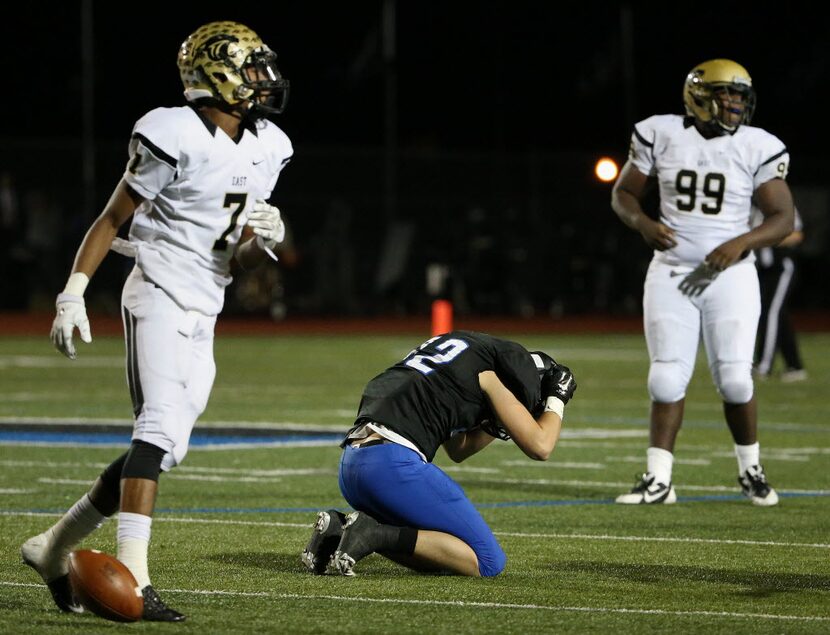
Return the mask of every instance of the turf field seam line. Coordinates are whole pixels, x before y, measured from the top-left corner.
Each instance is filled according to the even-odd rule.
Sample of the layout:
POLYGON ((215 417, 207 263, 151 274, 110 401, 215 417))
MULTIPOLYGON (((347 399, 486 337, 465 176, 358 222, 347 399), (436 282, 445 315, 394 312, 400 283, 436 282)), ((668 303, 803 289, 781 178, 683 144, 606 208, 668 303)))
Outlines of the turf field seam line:
POLYGON ((830 549, 830 544, 818 543, 798 543, 771 541, 720 539, 677 537, 620 536, 606 535, 576 534, 542 533, 507 532, 495 531, 495 535, 502 536, 529 538, 554 538, 625 541, 638 542, 667 542, 713 544, 741 545, 752 546, 767 546, 791 548, 796 547, 824 549, 830 549))
MULTIPOLYGON (((220 443, 193 445, 189 447, 189 452, 228 451, 270 449, 291 449, 301 447, 337 447, 337 441, 326 440, 314 441, 273 441, 234 443, 220 443)), ((88 448, 93 447, 97 449, 118 448, 123 448, 125 444, 121 441, 81 442, 71 441, 18 441, 0 440, 0 446, 40 448, 88 448)))
MULTIPOLYGON (((467 608, 531 610, 561 612, 633 614, 638 615, 671 615, 681 617, 717 617, 747 619, 759 619, 789 621, 824 622, 830 621, 830 617, 767 614, 763 613, 746 613, 719 611, 677 611, 661 609, 643 609, 619 607, 585 607, 487 602, 424 600, 400 598, 377 598, 361 596, 309 595, 286 593, 255 592, 215 590, 159 588, 161 593, 175 593, 195 595, 206 595, 244 597, 255 597, 293 600, 355 602, 385 604, 424 605, 467 608)), ((5 586, 31 588, 44 588, 43 584, 0 581, 0 585, 5 586)))
MULTIPOLYGON (((326 475, 337 474, 334 469, 309 468, 274 470, 240 470, 233 468, 214 468, 179 466, 176 471, 182 473, 207 471, 231 474, 236 473, 247 473, 249 477, 262 476, 326 475)), ((554 485, 611 488, 629 488, 632 482, 607 482, 570 479, 508 479, 500 478, 499 482, 523 485, 554 485)), ((0 465, 12 467, 78 467, 100 469, 106 467, 107 463, 21 461, 11 460, 0 460, 0 465)), ((710 486, 706 485, 681 485, 677 488, 684 490, 711 492, 736 492, 736 487, 721 485, 710 486)), ((816 490, 788 488, 784 489, 778 488, 779 493, 821 496, 830 495, 830 490, 816 490)), ((489 473, 490 468, 468 468, 459 472, 463 473, 489 473)), ((474 484, 486 483, 488 481, 464 477, 466 482, 474 484)), ((173 478, 185 478, 174 473, 167 476, 173 478)), ((454 466, 447 466, 441 469, 452 471, 454 466)), ((65 481, 73 485, 76 481, 65 481)), ((552 463, 546 467, 555 467, 552 463)), ((535 463, 530 465, 536 467, 535 463)))
MULTIPOLYGON (((154 522, 192 523, 197 524, 211 524, 253 526, 282 527, 310 529, 314 526, 314 522, 310 521, 307 523, 289 523, 274 521, 251 521, 197 518, 192 518, 184 517, 178 518, 159 516, 155 516, 154 522)), ((63 516, 58 512, 18 512, 0 511, 0 516, 25 516, 23 517, 63 516)))
MULTIPOLYGON (((631 487, 631 481, 625 482, 606 482, 571 479, 522 479, 500 478, 499 483, 522 485, 552 485, 611 488, 631 487)), ((713 486, 680 484, 675 487, 679 490, 687 490, 717 492, 736 492, 739 488, 731 486, 719 485, 713 486)), ((787 493, 824 496, 830 494, 830 490, 810 490, 786 488, 788 489, 777 488, 778 493, 787 493)), ((477 485, 485 485, 489 482, 485 479, 465 478, 466 483, 477 485)))
POLYGON ((311 529, 315 526, 313 521, 306 523, 290 523, 263 521, 244 521, 211 519, 187 518, 170 518, 161 517, 153 519, 159 522, 196 523, 233 525, 256 526, 281 527, 286 527, 307 529, 311 529))
MULTIPOLYGON (((495 534, 499 536, 527 538, 553 538, 642 542, 670 542, 712 544, 723 544, 753 546, 766 546, 792 548, 803 548, 830 549, 830 544, 822 543, 802 543, 771 541, 720 539, 681 537, 618 536, 603 534, 599 535, 587 534, 541 533, 510 532, 496 531, 495 534)), ((313 522, 303 523, 285 523, 274 521, 251 521, 181 517, 180 518, 161 516, 153 518, 157 522, 168 522, 235 525, 248 526, 270 526, 309 529, 313 526, 313 522)), ((0 515, 13 516, 61 516, 59 512, 22 512, 0 511, 0 515)))

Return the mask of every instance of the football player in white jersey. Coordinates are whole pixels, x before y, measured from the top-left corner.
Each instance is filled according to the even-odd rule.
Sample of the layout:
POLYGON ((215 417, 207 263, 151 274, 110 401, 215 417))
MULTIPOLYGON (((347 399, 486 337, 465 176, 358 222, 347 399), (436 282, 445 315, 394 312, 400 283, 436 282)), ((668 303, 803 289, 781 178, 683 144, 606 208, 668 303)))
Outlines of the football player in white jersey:
POLYGON ((134 574, 144 597, 143 620, 180 622, 185 616, 166 606, 152 587, 148 571, 148 545, 160 471, 167 471, 184 460, 193 424, 206 406, 215 375, 213 352, 214 325, 221 310, 232 267, 251 268, 261 264, 285 235, 279 209, 267 204, 283 167, 292 158, 292 143, 278 127, 264 117, 284 110, 290 86, 277 70, 275 53, 249 27, 228 21, 205 24, 184 40, 177 57, 187 105, 152 110, 136 121, 130 142, 128 166, 101 215, 94 221, 79 248, 65 290, 58 295, 51 338, 56 348, 72 360, 76 355, 72 332, 77 328, 83 341, 92 341, 83 295, 88 283, 111 247, 135 257, 135 266, 122 288, 122 307, 127 353, 127 376, 136 420, 129 450, 106 468, 90 489, 53 527, 23 543, 21 558, 41 575, 61 610, 81 611, 67 582, 67 557, 72 548, 118 510, 117 556, 134 574), (115 237, 120 227, 132 217, 128 242, 115 237))
POLYGON ((652 401, 647 469, 631 491, 616 498, 618 504, 676 503, 672 477, 674 444, 682 422, 686 389, 692 376, 701 332, 713 380, 723 401, 725 419, 734 440, 741 490, 755 505, 774 506, 779 500, 761 468, 752 373, 753 352, 760 310, 760 295, 753 250, 777 243, 792 231, 794 214, 792 196, 786 181, 790 156, 782 141, 766 131, 749 125, 755 106, 755 93, 747 70, 732 60, 713 59, 694 67, 685 79, 683 93, 686 115, 656 115, 635 124, 628 160, 613 188, 611 207, 625 224, 637 231, 655 251, 644 284, 644 325, 650 361, 648 389, 652 401), (659 221, 648 216, 641 205, 653 180, 658 183, 660 200, 659 221), (754 201, 765 218, 757 227, 750 227, 750 210, 754 201))

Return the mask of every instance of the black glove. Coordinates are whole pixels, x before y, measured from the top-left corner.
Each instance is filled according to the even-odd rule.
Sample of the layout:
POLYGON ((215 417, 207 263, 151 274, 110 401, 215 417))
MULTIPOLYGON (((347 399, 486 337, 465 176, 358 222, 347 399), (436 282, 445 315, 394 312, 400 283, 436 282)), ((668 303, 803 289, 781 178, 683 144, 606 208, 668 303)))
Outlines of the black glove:
POLYGON ((543 403, 549 397, 553 396, 559 398, 565 405, 572 398, 577 386, 573 374, 569 368, 555 362, 543 375, 541 381, 541 389, 543 403))

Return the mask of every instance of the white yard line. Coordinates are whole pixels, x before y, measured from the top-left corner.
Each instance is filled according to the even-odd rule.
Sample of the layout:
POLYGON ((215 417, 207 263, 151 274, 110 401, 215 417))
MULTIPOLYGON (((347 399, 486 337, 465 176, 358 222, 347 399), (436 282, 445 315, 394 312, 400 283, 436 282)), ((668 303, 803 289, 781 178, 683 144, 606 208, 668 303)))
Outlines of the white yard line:
MULTIPOLYGON (((609 462, 641 463, 645 465, 645 455, 630 455, 620 457, 610 456, 606 456, 604 460, 609 462)), ((673 464, 708 466, 712 464, 710 460, 701 458, 697 459, 684 459, 675 457, 673 460, 673 464)), ((733 460, 735 455, 730 455, 733 460)), ((770 456, 766 452, 765 457, 770 456)))
MULTIPOLYGON (((312 433, 346 432, 342 424, 316 425, 287 421, 200 421, 194 431, 207 428, 260 428, 264 430, 276 429, 281 430, 294 430, 312 433)), ((55 424, 85 426, 114 425, 132 429, 134 423, 133 419, 123 418, 57 417, 36 417, 0 416, 0 424, 18 424, 22 426, 55 424)))
MULTIPOLYGON (((0 355, 0 369, 17 368, 49 368, 68 367, 67 360, 58 356, 14 355, 0 355)), ((97 368, 120 368, 124 366, 124 355, 120 356, 81 356, 72 362, 72 367, 97 368)))
MULTIPOLYGON (((719 611, 683 611, 659 609, 643 609, 620 607, 563 606, 492 602, 451 601, 357 596, 348 596, 261 592, 251 592, 218 590, 160 588, 159 592, 175 594, 259 598, 267 598, 280 600, 321 601, 369 604, 436 606, 455 608, 470 608, 500 610, 511 609, 516 610, 562 612, 650 615, 668 615, 682 617, 700 617, 733 618, 752 620, 768 620, 810 622, 829 622, 830 617, 818 616, 807 616, 719 611)), ((43 588, 43 584, 9 582, 0 581, 1 586, 29 588, 43 588)))
POLYGON ((606 467, 603 463, 587 462, 561 462, 553 461, 547 462, 520 460, 510 460, 506 461, 501 461, 501 465, 510 467, 550 468, 577 469, 605 469, 606 467))
POLYGON ((610 541, 649 542, 683 543, 696 544, 737 545, 792 548, 797 547, 801 548, 830 549, 830 544, 824 543, 797 543, 773 541, 743 540, 676 537, 625 536, 581 534, 509 532, 493 532, 497 535, 524 538, 541 538, 545 539, 552 538, 610 541))

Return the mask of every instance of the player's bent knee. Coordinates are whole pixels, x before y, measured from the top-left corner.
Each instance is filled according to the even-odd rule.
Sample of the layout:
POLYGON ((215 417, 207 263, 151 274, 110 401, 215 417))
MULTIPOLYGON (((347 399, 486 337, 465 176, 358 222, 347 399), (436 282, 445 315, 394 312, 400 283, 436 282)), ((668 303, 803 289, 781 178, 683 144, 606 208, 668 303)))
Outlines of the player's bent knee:
POLYGON ((477 554, 479 565, 479 572, 482 577, 493 577, 499 574, 504 570, 506 563, 506 553, 499 547, 488 554, 477 554))
POLYGON ((731 404, 744 404, 748 402, 752 399, 754 388, 751 373, 751 366, 741 363, 724 363, 719 366, 717 375, 719 379, 718 384, 718 389, 724 401, 731 404))
POLYGON ((138 478, 158 481, 163 459, 166 453, 164 449, 141 440, 133 440, 130 449, 127 453, 121 474, 121 478, 138 478))
POLYGON ((658 403, 674 403, 684 398, 687 385, 690 377, 681 364, 674 362, 658 362, 651 363, 648 378, 648 389, 651 399, 658 403))

